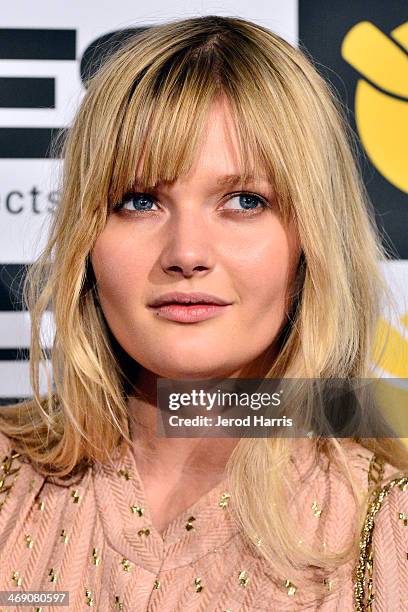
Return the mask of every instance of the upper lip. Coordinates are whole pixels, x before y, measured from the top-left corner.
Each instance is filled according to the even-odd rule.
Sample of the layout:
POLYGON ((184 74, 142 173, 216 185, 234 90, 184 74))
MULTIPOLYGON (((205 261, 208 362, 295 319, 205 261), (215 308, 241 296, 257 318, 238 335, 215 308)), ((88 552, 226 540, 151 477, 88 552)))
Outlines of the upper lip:
POLYGON ((213 294, 201 292, 187 292, 175 291, 173 292, 168 292, 163 294, 151 302, 149 305, 157 307, 165 304, 174 303, 202 303, 222 305, 227 305, 231 303, 213 294))

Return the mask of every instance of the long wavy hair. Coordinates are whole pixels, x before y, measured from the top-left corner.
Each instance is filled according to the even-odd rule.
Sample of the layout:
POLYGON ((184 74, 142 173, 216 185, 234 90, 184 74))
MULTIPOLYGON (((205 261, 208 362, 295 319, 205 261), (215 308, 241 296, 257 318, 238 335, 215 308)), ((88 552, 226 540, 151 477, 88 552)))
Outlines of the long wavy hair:
MULTIPOLYGON (((64 159, 60 202, 54 214, 46 246, 27 272, 23 295, 31 317, 30 374, 33 398, 0 410, 0 428, 43 475, 65 476, 94 461, 109 462, 113 450, 131 445, 127 401, 132 385, 130 373, 136 365, 113 339, 98 301, 89 253, 107 221, 110 203, 120 201, 135 181, 135 169, 144 154, 138 183, 149 189, 160 181, 172 181, 191 168, 211 103, 220 95, 229 99, 238 136, 243 176, 266 169, 278 195, 282 220, 295 219, 303 251, 298 270, 298 288, 291 313, 277 341, 279 349, 265 378, 366 378, 372 372, 375 331, 384 297, 390 297, 379 263, 389 258, 377 234, 372 206, 361 179, 355 135, 348 126, 341 103, 306 54, 263 26, 235 17, 206 16, 173 21, 150 28, 130 38, 103 62, 96 74, 89 79, 86 93, 59 152, 64 159), (46 310, 53 312, 55 335, 50 360, 41 337, 41 319, 46 310), (42 366, 47 370, 48 392, 41 395, 39 377, 42 366)), ((355 536, 345 550, 332 552, 298 545, 299 534, 287 518, 291 497, 299 483, 290 480, 293 445, 285 438, 242 438, 232 452, 226 467, 237 517, 249 542, 282 576, 283 568, 319 568, 331 570, 357 554, 366 498, 351 475, 341 438, 317 438, 310 441, 316 463, 324 453, 348 479, 356 504, 355 536)), ((408 470, 408 452, 400 439, 369 438, 356 440, 400 470, 408 470)))

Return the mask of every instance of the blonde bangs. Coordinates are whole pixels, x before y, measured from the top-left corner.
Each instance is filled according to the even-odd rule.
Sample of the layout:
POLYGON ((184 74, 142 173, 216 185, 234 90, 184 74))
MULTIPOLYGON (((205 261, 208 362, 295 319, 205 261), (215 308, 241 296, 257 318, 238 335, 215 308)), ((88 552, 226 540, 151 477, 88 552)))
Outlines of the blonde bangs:
POLYGON ((118 202, 126 192, 132 189, 136 183, 140 189, 154 188, 159 182, 172 182, 179 176, 187 172, 193 163, 203 130, 210 105, 216 94, 216 85, 211 77, 211 63, 205 61, 194 64, 187 58, 180 59, 174 55, 170 61, 164 63, 153 73, 149 73, 134 90, 118 129, 118 147, 112 159, 112 176, 109 194, 110 202, 118 202))

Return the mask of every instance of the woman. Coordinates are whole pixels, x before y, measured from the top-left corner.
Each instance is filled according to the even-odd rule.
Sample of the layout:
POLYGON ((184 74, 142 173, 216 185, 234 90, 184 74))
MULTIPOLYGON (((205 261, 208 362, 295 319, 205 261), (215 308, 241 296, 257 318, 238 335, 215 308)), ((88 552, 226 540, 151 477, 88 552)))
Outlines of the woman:
MULTIPOLYGON (((378 260, 385 259, 346 133, 346 125, 337 100, 307 58, 276 34, 240 18, 209 16, 176 21, 150 28, 118 50, 93 77, 64 146, 64 169, 61 201, 54 218, 47 247, 27 276, 26 297, 32 318, 31 371, 34 400, 1 410, 1 447, 4 476, 0 490, 0 590, 69 591, 69 609, 128 610, 366 610, 403 610, 408 603, 407 559, 408 452, 398 439, 307 438, 159 437, 157 433, 157 379, 268 378, 365 378, 371 373, 375 327, 385 286, 378 260), (45 398, 40 395, 38 381, 42 352, 40 318, 47 307, 53 308, 56 330, 52 359, 54 383, 45 398), (176 305, 181 300, 204 300, 193 292, 207 293, 207 306, 176 305)), ((36 610, 54 608, 38 597, 36 610)))

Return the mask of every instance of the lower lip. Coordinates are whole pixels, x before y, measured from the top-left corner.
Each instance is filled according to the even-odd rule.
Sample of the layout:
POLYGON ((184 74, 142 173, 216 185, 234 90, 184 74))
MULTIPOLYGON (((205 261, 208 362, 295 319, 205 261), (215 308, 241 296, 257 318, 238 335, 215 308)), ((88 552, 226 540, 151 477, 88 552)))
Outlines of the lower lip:
POLYGON ((226 309, 229 305, 202 304, 200 305, 194 304, 194 305, 167 304, 165 305, 153 308, 160 317, 170 320, 187 323, 200 321, 208 319, 218 315, 226 309))

